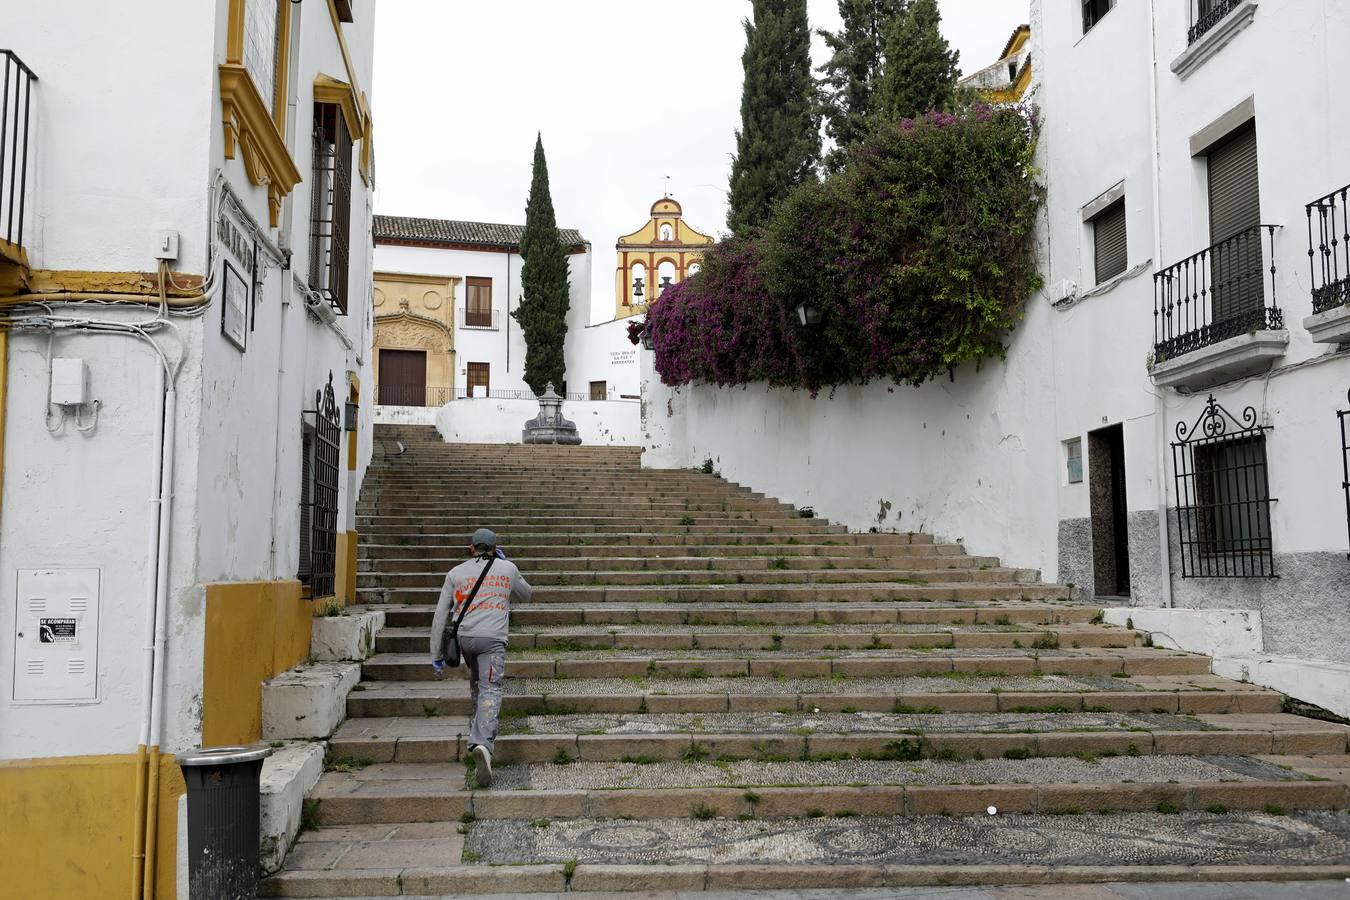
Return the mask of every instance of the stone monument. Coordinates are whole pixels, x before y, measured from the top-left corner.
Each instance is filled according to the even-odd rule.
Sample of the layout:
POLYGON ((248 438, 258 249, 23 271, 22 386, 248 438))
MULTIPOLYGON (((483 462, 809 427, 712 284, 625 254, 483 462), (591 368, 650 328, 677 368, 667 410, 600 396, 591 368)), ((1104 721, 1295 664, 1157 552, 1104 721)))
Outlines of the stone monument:
POLYGON ((549 444, 580 445, 582 441, 575 423, 565 419, 561 412, 562 399, 555 391, 554 385, 550 382, 546 387, 545 392, 539 397, 540 411, 536 417, 526 422, 523 432, 523 443, 528 444, 549 444))

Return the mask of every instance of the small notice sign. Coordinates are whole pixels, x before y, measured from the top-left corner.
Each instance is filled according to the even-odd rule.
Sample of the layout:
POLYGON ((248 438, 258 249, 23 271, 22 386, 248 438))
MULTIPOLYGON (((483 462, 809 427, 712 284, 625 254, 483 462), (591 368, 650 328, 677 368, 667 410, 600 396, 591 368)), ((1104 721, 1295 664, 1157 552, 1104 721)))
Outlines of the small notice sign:
POLYGON ((619 350, 617 351, 611 351, 611 365, 619 365, 636 363, 637 357, 637 350, 619 350))
POLYGON ((73 618, 40 618, 39 643, 52 643, 73 642, 77 640, 77 620, 73 618))

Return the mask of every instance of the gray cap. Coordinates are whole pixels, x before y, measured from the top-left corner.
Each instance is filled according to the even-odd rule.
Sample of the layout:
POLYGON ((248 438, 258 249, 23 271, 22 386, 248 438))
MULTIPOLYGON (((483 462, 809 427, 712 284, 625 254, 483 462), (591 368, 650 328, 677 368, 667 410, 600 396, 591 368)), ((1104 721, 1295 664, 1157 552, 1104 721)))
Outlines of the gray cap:
POLYGON ((497 537, 493 531, 485 528, 481 528, 476 530, 472 538, 472 545, 475 547, 484 547, 489 550, 495 549, 497 544, 497 537))

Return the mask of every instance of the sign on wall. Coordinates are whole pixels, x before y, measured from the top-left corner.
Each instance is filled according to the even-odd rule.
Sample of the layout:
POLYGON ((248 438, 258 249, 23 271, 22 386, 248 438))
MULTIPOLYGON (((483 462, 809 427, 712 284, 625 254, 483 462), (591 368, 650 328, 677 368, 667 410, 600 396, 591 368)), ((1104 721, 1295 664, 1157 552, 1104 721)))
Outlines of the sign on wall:
POLYGON ((622 365, 635 363, 637 359, 637 352, 635 348, 632 350, 621 350, 611 351, 611 365, 622 365))
POLYGON ((246 350, 250 293, 250 282, 227 259, 223 262, 222 323, 222 334, 242 352, 246 350))

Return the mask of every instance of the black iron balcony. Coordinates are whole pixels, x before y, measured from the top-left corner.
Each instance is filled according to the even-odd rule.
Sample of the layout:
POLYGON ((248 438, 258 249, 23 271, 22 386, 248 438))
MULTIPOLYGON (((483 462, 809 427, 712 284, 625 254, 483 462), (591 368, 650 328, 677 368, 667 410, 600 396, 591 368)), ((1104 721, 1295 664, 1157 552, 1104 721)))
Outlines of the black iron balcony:
POLYGON ((1155 363, 1160 363, 1240 335, 1256 331, 1284 328, 1283 315, 1275 300, 1274 234, 1279 225, 1260 225, 1241 232, 1155 274, 1155 363), (1270 277, 1269 294, 1264 280, 1267 271, 1270 277))
POLYGON ((0 49, 0 65, 3 69, 2 81, 3 97, 0 101, 0 239, 16 248, 23 246, 26 200, 33 84, 38 78, 12 51, 0 49))
POLYGON ((1307 205, 1313 313, 1317 314, 1350 304, 1350 194, 1349 185, 1307 205))
POLYGON ((1243 0, 1198 0, 1197 15, 1194 23, 1188 31, 1188 44, 1193 44, 1218 24, 1240 5, 1243 0))

